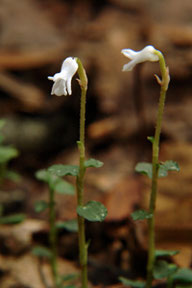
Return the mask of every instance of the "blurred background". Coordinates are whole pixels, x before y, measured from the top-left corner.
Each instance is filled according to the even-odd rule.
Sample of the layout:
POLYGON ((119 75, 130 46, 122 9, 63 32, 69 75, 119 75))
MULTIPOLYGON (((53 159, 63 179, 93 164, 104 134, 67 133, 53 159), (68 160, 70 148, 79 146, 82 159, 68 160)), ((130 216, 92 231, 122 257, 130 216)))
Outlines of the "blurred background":
MULTIPOLYGON (((192 266, 192 212, 192 112, 191 86, 192 66, 192 0, 81 0, 72 1, 56 0, 0 0, 0 118, 5 119, 5 124, 2 130, 5 145, 12 145, 19 150, 19 156, 9 163, 9 167, 21 175, 20 182, 5 181, 1 184, 0 201, 4 208, 4 215, 17 212, 27 213, 28 219, 19 228, 3 226, 0 230, 0 263, 2 287, 11 287, 16 283, 22 287, 32 277, 37 287, 41 287, 37 275, 23 275, 22 270, 23 264, 31 268, 35 261, 28 253, 33 242, 45 243, 49 227, 45 226, 46 213, 37 215, 33 208, 35 201, 47 198, 47 188, 36 180, 34 174, 39 169, 49 167, 52 163, 78 164, 78 153, 76 145, 79 135, 79 111, 80 89, 74 76, 72 85, 73 95, 66 97, 57 97, 50 94, 53 83, 46 78, 59 72, 63 60, 69 56, 76 56, 81 59, 87 72, 89 83, 87 99, 86 136, 87 158, 92 157, 104 162, 104 166, 99 169, 89 169, 86 180, 86 200, 100 200, 108 207, 108 216, 103 224, 88 224, 87 234, 92 240, 90 248, 90 277, 93 284, 111 285, 117 282, 117 277, 120 273, 143 276, 145 272, 147 241, 146 240, 146 222, 132 222, 130 215, 136 208, 147 208, 150 183, 144 176, 136 175, 134 168, 137 162, 151 161, 151 145, 147 140, 147 136, 153 136, 159 95, 159 87, 153 75, 159 73, 158 63, 147 63, 138 65, 132 72, 122 72, 122 66, 129 61, 120 53, 121 49, 128 48, 139 50, 149 44, 162 51, 170 70, 171 80, 168 92, 162 130, 160 159, 178 161, 181 171, 159 181, 159 189, 156 226, 157 232, 157 247, 182 251, 173 259, 177 264, 186 267, 192 266), (20 267, 19 280, 14 278, 15 264, 20 267), (9 272, 9 277, 5 278, 5 270, 9 272), (13 256, 12 262, 7 261, 8 257, 13 256), (26 239, 22 238, 24 231, 26 239)), ((68 262, 67 267, 74 264, 77 259, 76 237, 63 230, 59 238, 60 256, 68 262)), ((75 198, 58 195, 58 219, 67 220, 75 217, 75 198)))

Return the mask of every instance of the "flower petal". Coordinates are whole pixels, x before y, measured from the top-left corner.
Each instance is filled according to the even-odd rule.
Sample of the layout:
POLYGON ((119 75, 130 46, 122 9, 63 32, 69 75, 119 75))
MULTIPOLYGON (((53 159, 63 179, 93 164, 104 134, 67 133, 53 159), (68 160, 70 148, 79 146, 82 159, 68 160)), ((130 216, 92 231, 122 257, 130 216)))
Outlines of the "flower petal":
POLYGON ((131 59, 132 59, 140 52, 137 52, 131 49, 122 49, 121 52, 123 55, 131 59))
POLYGON ((67 57, 69 58, 66 58, 62 64, 61 69, 61 73, 64 73, 67 80, 68 77, 72 79, 73 76, 76 72, 78 68, 78 65, 75 59, 76 58, 71 57, 67 57))
POLYGON ((52 88, 51 94, 53 95, 53 94, 57 96, 67 95, 66 84, 65 80, 63 79, 59 79, 57 80, 56 80, 52 88))
POLYGON ((130 71, 134 68, 136 64, 137 64, 139 63, 135 60, 131 60, 130 62, 124 65, 122 71, 130 71))
POLYGON ((147 46, 141 50, 137 52, 131 49, 122 49, 121 53, 130 59, 132 60, 127 64, 124 65, 122 70, 125 71, 131 71, 134 67, 136 64, 141 63, 146 61, 155 62, 153 61, 158 61, 159 59, 158 55, 154 52, 157 51, 152 45, 149 45, 147 46))

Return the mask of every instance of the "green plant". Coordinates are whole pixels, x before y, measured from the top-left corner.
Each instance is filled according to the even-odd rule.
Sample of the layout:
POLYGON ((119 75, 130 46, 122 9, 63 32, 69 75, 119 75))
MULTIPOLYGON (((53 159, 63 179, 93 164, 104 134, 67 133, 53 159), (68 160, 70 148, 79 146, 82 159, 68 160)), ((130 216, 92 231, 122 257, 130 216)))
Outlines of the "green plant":
POLYGON ((54 81, 54 83, 51 94, 54 94, 58 96, 70 94, 72 93, 71 86, 71 80, 76 71, 79 77, 78 82, 80 86, 81 90, 80 113, 80 118, 79 141, 77 141, 79 152, 79 165, 67 165, 57 164, 49 167, 48 171, 54 175, 58 177, 63 177, 68 175, 76 177, 76 181, 77 213, 78 229, 79 255, 79 259, 81 270, 81 288, 88 288, 87 269, 88 247, 88 242, 86 241, 85 228, 85 219, 89 221, 103 221, 107 214, 107 210, 102 203, 95 201, 90 201, 85 204, 84 201, 84 183, 85 173, 87 168, 92 167, 99 168, 104 164, 97 160, 93 159, 85 160, 85 126, 86 104, 86 97, 88 81, 87 80, 87 76, 82 64, 79 58, 67 57, 62 65, 60 73, 56 73, 53 77, 48 77, 49 79, 54 81))
POLYGON ((75 191, 73 185, 67 182, 59 177, 51 174, 48 170, 44 169, 36 172, 36 178, 39 180, 44 182, 48 184, 49 192, 49 201, 47 202, 42 200, 35 203, 35 211, 38 213, 42 212, 48 209, 49 217, 49 224, 50 228, 49 233, 49 241, 50 249, 46 249, 45 247, 35 247, 32 252, 37 256, 42 257, 47 257, 50 261, 51 268, 54 285, 56 287, 61 287, 61 282, 62 276, 58 275, 57 260, 57 230, 63 228, 64 228, 70 231, 72 230, 75 231, 75 223, 65 222, 61 222, 57 223, 56 220, 55 196, 55 192, 62 194, 74 195, 75 191))
MULTIPOLYGON (((147 219, 148 223, 149 233, 148 258, 147 271, 147 277, 146 288, 151 288, 153 278, 157 276, 159 271, 161 271, 163 264, 165 267, 165 263, 162 264, 158 266, 155 260, 156 258, 155 253, 155 213, 157 190, 158 178, 167 176, 168 171, 179 171, 179 167, 177 163, 171 160, 164 162, 159 162, 159 155, 160 137, 163 115, 165 103, 166 95, 170 79, 168 67, 166 66, 163 54, 152 46, 147 46, 139 52, 134 51, 130 49, 123 49, 122 52, 125 56, 131 59, 129 63, 124 65, 123 71, 128 71, 132 70, 135 65, 146 61, 150 61, 152 62, 157 61, 159 62, 162 79, 155 75, 157 81, 161 88, 160 93, 159 103, 154 137, 148 137, 148 139, 152 144, 152 163, 145 163, 147 162, 138 163, 136 167, 136 171, 143 174, 147 175, 151 180, 151 191, 149 207, 148 211, 141 210, 135 211, 132 215, 133 220, 140 220, 147 219)), ((170 267, 170 274, 173 272, 170 267)), ((142 283, 138 285, 144 285, 142 283)))
MULTIPOLYGON (((17 149, 15 147, 6 145, 3 143, 4 139, 3 133, 0 133, 0 186, 1 188, 3 184, 5 179, 9 179, 9 180, 17 182, 20 180, 20 176, 14 171, 8 169, 8 165, 10 161, 14 158, 18 157, 19 153, 17 149)), ((22 213, 3 216, 4 209, 3 205, 0 205, 0 224, 17 224, 21 222, 25 219, 25 215, 22 213)), ((6 121, 2 119, 0 119, 0 131, 4 126, 6 121)))

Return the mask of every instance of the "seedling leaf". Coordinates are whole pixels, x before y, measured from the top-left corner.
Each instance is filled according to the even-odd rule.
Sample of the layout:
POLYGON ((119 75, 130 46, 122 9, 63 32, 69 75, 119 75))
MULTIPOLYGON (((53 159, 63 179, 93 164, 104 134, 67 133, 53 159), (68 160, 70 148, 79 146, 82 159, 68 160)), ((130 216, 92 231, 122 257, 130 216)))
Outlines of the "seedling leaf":
POLYGON ((156 258, 159 257, 173 256, 178 254, 179 252, 179 250, 156 250, 155 252, 155 256, 156 258))
POLYGON ((73 195, 75 194, 75 190, 73 185, 62 179, 57 178, 59 179, 56 181, 55 188, 56 192, 60 194, 64 194, 73 195))
POLYGON ((69 175, 73 176, 77 176, 79 172, 79 166, 75 165, 67 165, 57 164, 55 165, 54 165, 48 168, 48 171, 57 176, 61 177, 69 175))
POLYGON ((136 165, 135 170, 136 172, 146 175, 151 179, 152 177, 152 164, 150 163, 144 162, 140 162, 136 165))
POLYGON ((179 268, 174 264, 170 264, 165 261, 161 260, 160 260, 155 263, 154 271, 153 275, 155 279, 161 279, 169 277, 169 276, 175 272, 179 268))
POLYGON ((92 158, 88 160, 86 160, 84 164, 86 168, 93 167, 97 168, 102 167, 104 163, 98 160, 92 158))
POLYGON ((0 146, 0 163, 5 163, 12 159, 17 157, 18 155, 19 154, 17 149, 13 147, 9 146, 11 147, 7 146, 0 146))
MULTIPOLYGON (((177 163, 171 160, 163 162, 162 162, 159 164, 158 175, 159 178, 166 177, 168 175, 168 171, 180 171, 180 169, 177 163)), ((136 165, 135 170, 137 172, 146 175, 151 179, 152 177, 152 164, 147 162, 141 162, 136 165)))
POLYGON ((159 172, 159 177, 166 177, 168 175, 168 171, 175 171, 179 172, 180 170, 178 163, 171 160, 167 160, 169 161, 162 162, 160 163, 159 172))
POLYGON ((75 219, 71 220, 70 220, 63 222, 58 222, 56 225, 57 228, 60 229, 65 229, 71 232, 76 232, 78 231, 78 227, 77 220, 75 219))
POLYGON ((90 201, 84 206, 79 206, 77 207, 77 211, 78 215, 79 215, 85 218, 86 220, 95 222, 99 221, 100 222, 104 220, 107 215, 107 210, 105 206, 101 203, 96 201, 90 201))
POLYGON ((0 128, 1 130, 4 126, 6 122, 5 119, 0 119, 0 128))
POLYGON ((48 258, 50 259, 52 256, 52 255, 51 251, 47 248, 41 246, 37 246, 32 249, 32 254, 39 257, 43 257, 48 258))
POLYGON ((40 213, 46 210, 49 206, 49 205, 46 201, 42 200, 38 201, 37 201, 34 206, 34 208, 35 212, 40 213))
POLYGON ((152 217, 152 213, 149 212, 144 210, 138 210, 134 211, 132 214, 131 212, 131 216, 134 221, 138 220, 142 220, 151 218, 152 217))
POLYGON ((26 215, 24 214, 15 214, 13 215, 12 215, 0 217, 0 224, 18 224, 24 221, 26 217, 26 215))
POLYGON ((174 281, 185 283, 192 283, 192 270, 191 270, 187 268, 179 268, 177 272, 172 276, 174 281))
POLYGON ((143 288, 145 287, 145 283, 141 281, 138 281, 130 280, 124 277, 119 277, 119 279, 123 285, 128 286, 130 286, 134 288, 143 288))
POLYGON ((5 178, 9 179, 15 182, 20 182, 21 178, 21 176, 16 172, 11 170, 7 170, 5 174, 5 178))

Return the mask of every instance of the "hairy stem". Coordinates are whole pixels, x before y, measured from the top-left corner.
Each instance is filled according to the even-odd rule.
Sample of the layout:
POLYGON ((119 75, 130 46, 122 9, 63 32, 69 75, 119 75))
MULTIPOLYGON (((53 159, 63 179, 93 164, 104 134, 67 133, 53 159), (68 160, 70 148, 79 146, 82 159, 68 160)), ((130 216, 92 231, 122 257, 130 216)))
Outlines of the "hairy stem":
POLYGON ((159 158, 159 147, 160 137, 162 122, 164 108, 166 95, 166 92, 168 88, 169 80, 169 75, 168 70, 165 63, 164 57, 160 51, 155 51, 159 58, 160 70, 161 70, 162 80, 161 80, 156 76, 158 82, 161 86, 160 96, 159 103, 157 118, 156 123, 155 134, 153 143, 152 154, 152 185, 150 199, 149 207, 149 211, 153 216, 148 220, 149 234, 149 249, 148 253, 147 274, 147 279, 146 288, 151 288, 152 286, 153 274, 155 258, 155 212, 156 202, 158 178, 159 158))
POLYGON ((52 256, 51 254, 51 267, 54 286, 57 287, 58 276, 57 269, 57 242, 57 233, 55 223, 55 208, 54 195, 54 191, 53 186, 52 188, 50 184, 49 189, 49 218, 50 228, 49 239, 52 256))
MULTIPOLYGON (((76 60, 78 64, 78 74, 80 79, 78 81, 80 85, 81 89, 81 93, 80 116, 80 139, 78 142, 78 146, 80 154, 79 161, 79 173, 76 180, 77 196, 77 202, 78 206, 83 206, 84 202, 83 200, 84 192, 84 182, 85 168, 84 164, 85 160, 85 125, 86 103, 87 81, 87 77, 85 71, 81 62, 78 58, 76 60)), ((85 219, 82 217, 78 215, 78 225, 79 247, 79 258, 81 269, 81 288, 87 288, 88 284, 87 271, 87 247, 85 233, 85 219)))

